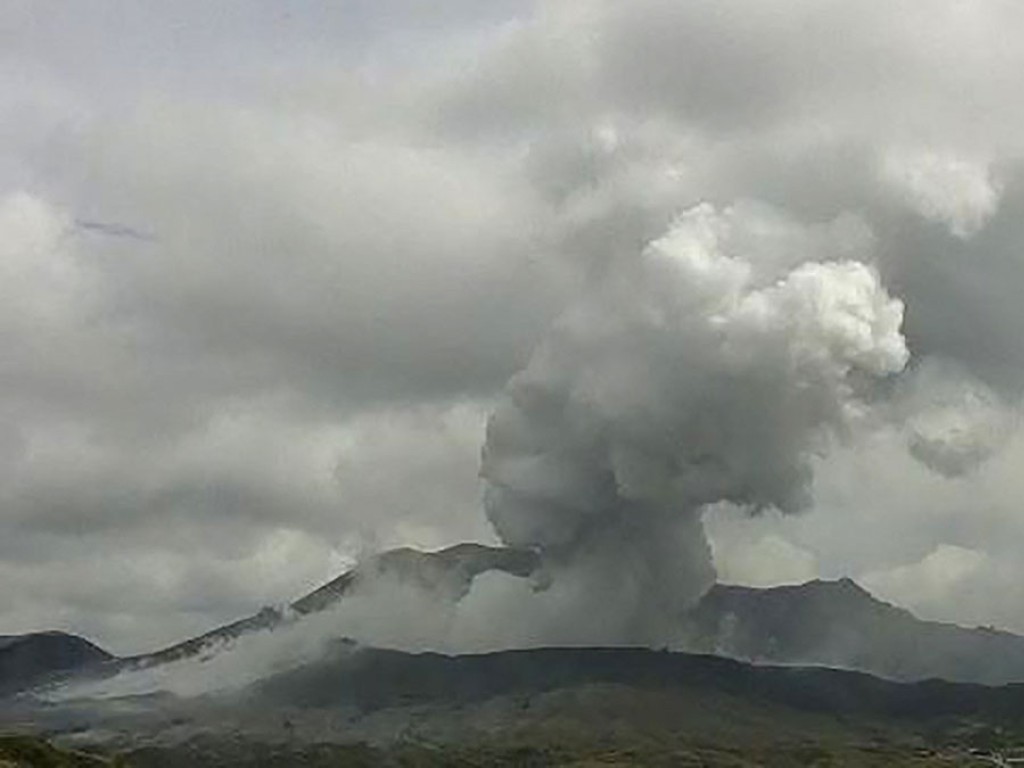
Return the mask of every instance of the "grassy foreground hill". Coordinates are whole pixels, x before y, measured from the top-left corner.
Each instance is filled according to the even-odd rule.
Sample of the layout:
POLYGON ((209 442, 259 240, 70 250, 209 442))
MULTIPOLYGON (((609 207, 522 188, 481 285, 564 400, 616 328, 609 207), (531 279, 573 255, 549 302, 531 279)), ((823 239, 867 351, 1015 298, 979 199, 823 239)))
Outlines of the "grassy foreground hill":
MULTIPOLYGON (((555 648, 473 655, 412 654, 340 644, 322 659, 233 692, 189 698, 158 695, 103 702, 79 701, 18 712, 22 719, 57 737, 57 745, 97 747, 117 756, 118 765, 151 768, 186 766, 389 766, 404 768, 440 766, 706 766, 790 768, 797 766, 943 766, 994 764, 1024 747, 1024 686, 989 687, 935 681, 911 684, 890 682, 859 673, 825 669, 760 667, 722 658, 625 648, 555 648)), ((96 763, 15 762, 19 765, 88 765, 96 763)))
POLYGON ((415 743, 375 746, 364 743, 339 744, 329 743, 300 744, 211 737, 193 739, 181 744, 138 747, 110 757, 57 747, 41 738, 24 736, 0 736, 0 768, 192 768, 196 766, 227 768, 286 766, 325 768, 606 768, 633 766, 659 768, 804 768, 808 766, 849 766, 853 768, 931 768, 983 764, 993 759, 992 753, 971 753, 962 749, 938 750, 891 743, 852 744, 820 743, 812 739, 762 743, 717 744, 682 738, 671 744, 645 743, 612 743, 603 735, 591 743, 547 741, 550 736, 539 732, 532 741, 523 734, 518 741, 465 745, 415 743))
POLYGON ((44 739, 27 735, 0 735, 0 768, 22 768, 22 766, 34 768, 121 768, 124 764, 120 759, 74 750, 58 748, 44 739))

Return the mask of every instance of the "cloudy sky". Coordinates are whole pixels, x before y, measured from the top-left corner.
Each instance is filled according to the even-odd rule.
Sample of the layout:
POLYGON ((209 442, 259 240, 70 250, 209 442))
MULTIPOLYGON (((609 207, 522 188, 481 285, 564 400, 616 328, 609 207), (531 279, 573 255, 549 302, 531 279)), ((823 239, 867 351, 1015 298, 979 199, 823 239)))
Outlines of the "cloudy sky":
POLYGON ((1024 630, 1024 437, 1016 414, 1024 382, 1024 44, 1024 6, 1012 0, 784 0, 578 0, 536 3, 454 0, 438 7, 406 0, 181 0, 6 0, 0 14, 0 634, 59 627, 83 633, 119 652, 145 650, 297 595, 334 575, 360 553, 400 544, 434 547, 465 539, 497 541, 481 507, 480 455, 486 420, 508 378, 524 366, 549 324, 610 267, 661 236, 681 213, 704 201, 743 222, 735 245, 749 260, 824 261, 854 257, 874 267, 888 293, 904 301, 909 367, 889 382, 884 409, 815 457, 810 506, 797 515, 717 506, 705 513, 720 579, 759 585, 848 575, 926 617, 1024 630))

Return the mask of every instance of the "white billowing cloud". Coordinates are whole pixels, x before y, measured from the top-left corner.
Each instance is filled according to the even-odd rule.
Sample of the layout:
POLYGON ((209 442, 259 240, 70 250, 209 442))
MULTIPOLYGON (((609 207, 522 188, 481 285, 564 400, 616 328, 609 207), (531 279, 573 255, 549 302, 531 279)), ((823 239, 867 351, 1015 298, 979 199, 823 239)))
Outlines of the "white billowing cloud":
POLYGON ((987 552, 959 545, 942 543, 917 560, 862 575, 862 582, 881 598, 906 607, 925 619, 954 622, 967 626, 991 626, 1020 632, 1019 603, 1023 594, 1015 563, 1016 555, 1006 552, 987 552))
POLYGON ((922 151, 906 153, 893 151, 887 154, 883 161, 881 173, 884 180, 908 207, 927 219, 945 224, 954 235, 961 238, 969 237, 982 228, 997 211, 1002 193, 1001 185, 995 180, 988 163, 968 160, 936 152, 922 151))
POLYGON ((984 553, 958 546, 945 544, 937 547, 918 562, 897 567, 890 570, 866 574, 862 579, 866 587, 882 598, 920 610, 948 601, 963 583, 986 565, 987 558, 984 553))
POLYGON ((747 224, 742 216, 701 204, 685 213, 637 258, 626 256, 610 268, 607 277, 560 318, 520 373, 512 379, 489 424, 482 471, 488 482, 487 512, 498 533, 508 545, 537 547, 550 564, 556 586, 563 570, 588 574, 608 620, 622 612, 622 642, 657 641, 661 624, 697 599, 714 578, 710 552, 699 521, 702 506, 725 501, 754 509, 798 510, 807 506, 812 454, 826 451, 830 437, 844 432, 868 407, 871 381, 900 373, 909 357, 900 329, 904 306, 886 293, 873 269, 858 261, 808 262, 785 270, 761 270, 736 243, 801 240, 786 228, 760 229, 757 239, 737 233, 747 224), (612 574, 634 575, 633 562, 645 564, 629 599, 616 607, 600 584, 612 574))
POLYGON ((925 619, 956 622, 966 626, 992 626, 1020 631, 1019 604, 1022 594, 1015 564, 1015 555, 1000 552, 994 554, 954 544, 940 544, 919 560, 868 573, 862 577, 862 582, 881 598, 906 607, 925 619))

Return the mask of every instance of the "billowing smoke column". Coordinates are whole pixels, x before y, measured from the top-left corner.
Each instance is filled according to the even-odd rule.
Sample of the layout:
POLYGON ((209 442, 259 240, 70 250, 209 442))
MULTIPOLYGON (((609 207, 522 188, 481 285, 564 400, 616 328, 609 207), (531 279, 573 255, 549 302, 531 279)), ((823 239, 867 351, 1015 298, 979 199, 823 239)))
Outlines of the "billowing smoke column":
POLYGON ((909 356, 901 330, 903 304, 885 292, 874 269, 858 261, 809 261, 779 268, 736 251, 738 215, 701 204, 681 216, 665 236, 651 243, 638 257, 614 265, 599 284, 565 313, 534 352, 526 368, 513 377, 489 423, 483 457, 487 513, 500 537, 510 545, 537 549, 552 583, 571 579, 583 604, 579 615, 600 615, 610 631, 601 641, 662 643, 666 628, 712 584, 715 575, 700 515, 706 505, 724 500, 756 510, 771 506, 790 513, 807 505, 812 457, 868 410, 878 381, 903 370, 909 356))

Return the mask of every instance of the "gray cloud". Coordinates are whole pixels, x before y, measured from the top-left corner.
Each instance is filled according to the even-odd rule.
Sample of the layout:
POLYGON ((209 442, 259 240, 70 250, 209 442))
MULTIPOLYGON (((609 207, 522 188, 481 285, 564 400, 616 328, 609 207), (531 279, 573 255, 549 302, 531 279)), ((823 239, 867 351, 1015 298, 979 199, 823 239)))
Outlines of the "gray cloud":
POLYGON ((846 434, 854 414, 867 410, 873 381, 896 375, 909 357, 900 329, 904 307, 885 293, 872 269, 858 261, 821 262, 805 252, 806 262, 790 268, 769 256, 801 259, 798 245, 815 240, 796 224, 756 209, 718 211, 706 204, 684 212, 666 235, 609 270, 607 279, 563 315, 535 351, 527 367, 512 379, 489 424, 483 459, 488 514, 500 536, 511 545, 535 547, 550 564, 556 589, 563 570, 594 573, 595 600, 609 625, 626 615, 616 643, 671 641, 659 624, 691 606, 713 582, 714 571, 700 519, 705 506, 726 501, 755 511, 771 507, 793 513, 809 505, 810 456, 825 450, 831 436, 846 434), (623 605, 613 603, 600 578, 635 560, 645 564, 634 591, 623 605))
POLYGON ((455 3, 438 16, 399 0, 338 6, 270 3, 109 3, 101 13, 65 3, 8 3, 0 13, 0 276, 0 578, 0 630, 17 631, 53 624, 82 629, 124 651, 171 639, 292 594, 328 575, 359 547, 488 537, 476 474, 485 413, 557 316, 666 231, 677 214, 705 200, 752 223, 728 248, 778 278, 804 262, 870 261, 887 293, 903 300, 913 388, 877 394, 907 404, 850 431, 846 444, 813 464, 809 512, 744 520, 718 508, 705 516, 722 572, 762 582, 808 573, 868 575, 893 597, 936 614, 1024 627, 999 588, 1021 574, 1010 552, 1023 535, 1016 506, 1017 405, 1024 383, 1021 349, 1022 207, 1021 9, 1001 0, 973 3, 702 2, 455 3), (928 581, 947 556, 980 566, 962 571, 976 597, 970 617, 957 613, 965 592, 928 581), (75 235, 74 220, 125 223, 157 240, 75 235), (924 376, 939 361, 958 376, 924 376))

